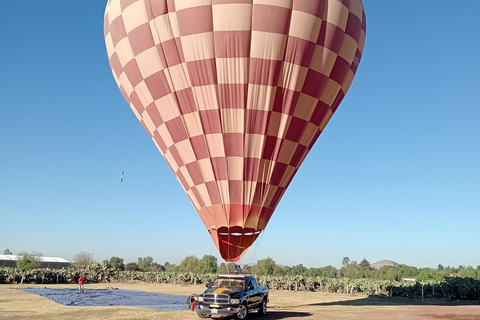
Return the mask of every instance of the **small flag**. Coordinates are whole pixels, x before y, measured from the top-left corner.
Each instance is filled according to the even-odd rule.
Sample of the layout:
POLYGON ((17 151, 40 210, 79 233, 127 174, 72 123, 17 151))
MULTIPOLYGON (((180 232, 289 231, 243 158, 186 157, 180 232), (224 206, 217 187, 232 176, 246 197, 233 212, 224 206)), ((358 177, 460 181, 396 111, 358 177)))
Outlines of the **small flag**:
POLYGON ((121 182, 123 182, 124 171, 122 171, 121 178, 121 182))

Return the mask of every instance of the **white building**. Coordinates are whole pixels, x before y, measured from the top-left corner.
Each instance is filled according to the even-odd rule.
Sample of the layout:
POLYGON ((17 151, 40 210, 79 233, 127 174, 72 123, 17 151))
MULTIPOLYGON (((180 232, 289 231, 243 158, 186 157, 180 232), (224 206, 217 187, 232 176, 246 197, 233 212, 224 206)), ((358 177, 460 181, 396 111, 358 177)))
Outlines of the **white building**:
MULTIPOLYGON (((40 268, 60 269, 66 267, 70 267, 70 262, 65 259, 58 257, 41 257, 41 261, 40 268)), ((0 255, 0 267, 11 267, 16 268, 16 264, 20 257, 17 255, 0 255)))

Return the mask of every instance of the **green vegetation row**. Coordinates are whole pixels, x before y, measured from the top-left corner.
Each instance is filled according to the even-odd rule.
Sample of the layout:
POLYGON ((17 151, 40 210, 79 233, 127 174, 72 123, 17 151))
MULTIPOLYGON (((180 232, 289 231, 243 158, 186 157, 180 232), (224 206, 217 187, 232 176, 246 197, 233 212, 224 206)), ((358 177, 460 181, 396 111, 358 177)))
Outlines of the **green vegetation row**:
MULTIPOLYGON (((407 278, 424 283, 431 281, 440 282, 449 277, 473 278, 480 281, 480 264, 475 270, 472 266, 445 267, 439 263, 436 269, 428 268, 420 268, 404 265, 388 265, 378 269, 372 268, 368 260, 364 259, 359 263, 352 261, 347 257, 343 257, 341 269, 330 266, 315 268, 308 268, 300 264, 293 266, 280 266, 271 258, 259 260, 255 265, 244 265, 243 269, 245 273, 266 276, 302 276, 308 278, 334 278, 373 279, 378 280, 401 281, 407 278)), ((188 256, 178 265, 167 263, 161 265, 149 256, 143 258, 139 257, 137 262, 130 262, 125 264, 123 258, 113 257, 100 263, 104 267, 122 271, 144 271, 159 272, 205 274, 226 273, 232 269, 233 263, 218 265, 217 258, 211 255, 205 255, 200 259, 194 256, 188 256)), ((31 270, 39 267, 41 254, 37 253, 20 253, 21 258, 17 263, 17 268, 31 270)), ((75 268, 83 268, 96 263, 91 253, 81 252, 76 254, 71 265, 75 268)))
MULTIPOLYGON (((358 293, 398 297, 422 297, 439 297, 443 298, 477 300, 480 296, 480 265, 476 268, 460 266, 457 268, 438 265, 437 269, 427 268, 418 268, 404 265, 392 266, 385 266, 379 269, 373 269, 365 258, 359 263, 344 256, 341 269, 330 266, 319 268, 307 268, 301 264, 294 266, 280 266, 271 258, 259 260, 254 266, 245 265, 243 269, 245 273, 255 275, 260 283, 268 285, 270 289, 319 291, 335 293, 358 293)), ((161 265, 155 262, 152 257, 138 258, 138 262, 124 263, 122 258, 112 257, 99 263, 95 262, 92 254, 81 252, 73 258, 72 268, 58 270, 38 269, 40 253, 22 253, 16 269, 10 268, 0 269, 0 283, 75 283, 82 274, 91 282, 113 282, 138 281, 168 283, 208 284, 214 280, 217 274, 224 274, 232 270, 233 264, 217 263, 215 256, 205 255, 200 259, 189 255, 178 265, 167 263, 161 265)))
MULTIPOLYGON (((449 277, 441 281, 432 280, 423 282, 405 281, 395 281, 372 279, 334 278, 295 276, 256 275, 258 282, 268 286, 271 290, 313 291, 331 293, 361 294, 396 297, 422 298, 422 290, 425 298, 445 298, 457 300, 480 300, 480 281, 472 278, 449 277)), ((137 281, 152 283, 191 284, 208 284, 213 282, 218 274, 200 274, 176 272, 155 272, 125 271, 115 270, 104 265, 95 263, 83 269, 66 268, 57 270, 45 269, 35 269, 28 271, 16 268, 0 268, 0 283, 12 284, 17 283, 37 284, 76 283, 79 277, 85 275, 88 289, 88 283, 111 283, 137 281)))

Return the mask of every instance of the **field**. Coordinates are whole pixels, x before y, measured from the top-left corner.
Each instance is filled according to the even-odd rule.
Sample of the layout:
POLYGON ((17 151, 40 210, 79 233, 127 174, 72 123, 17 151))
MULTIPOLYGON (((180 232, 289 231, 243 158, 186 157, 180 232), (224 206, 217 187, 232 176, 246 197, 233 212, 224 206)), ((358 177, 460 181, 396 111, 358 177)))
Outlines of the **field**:
MULTIPOLYGON (((253 313, 249 315, 249 319, 263 319, 308 320, 313 319, 354 320, 363 319, 374 320, 379 319, 440 320, 480 320, 480 304, 469 304, 441 303, 437 301, 429 301, 423 302, 397 298, 375 298, 364 295, 330 294, 318 292, 305 292, 281 291, 271 290, 267 316, 262 317, 253 313)), ((0 288, 0 319, 96 319, 163 319, 180 320, 199 319, 195 313, 190 311, 174 312, 164 312, 132 307, 107 306, 103 307, 70 307, 64 306, 34 294, 11 289, 15 288, 38 287, 43 288, 45 285, 18 285, 2 284, 0 288)), ((197 294, 204 290, 203 286, 188 286, 161 284, 129 283, 116 283, 111 285, 126 290, 134 290, 182 295, 197 294)), ((108 284, 86 284, 87 289, 106 289, 108 284)), ((46 285, 49 288, 76 288, 76 285, 46 285)))

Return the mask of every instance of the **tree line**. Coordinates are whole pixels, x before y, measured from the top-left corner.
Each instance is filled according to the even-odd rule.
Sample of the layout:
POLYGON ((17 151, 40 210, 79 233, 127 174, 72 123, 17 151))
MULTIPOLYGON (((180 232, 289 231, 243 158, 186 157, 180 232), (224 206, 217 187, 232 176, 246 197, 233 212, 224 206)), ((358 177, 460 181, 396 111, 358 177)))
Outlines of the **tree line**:
MULTIPOLYGON (((293 266, 279 266, 271 257, 259 260, 256 264, 243 266, 244 273, 260 276, 295 276, 328 278, 373 279, 377 280, 400 281, 404 279, 414 279, 418 281, 442 281, 447 278, 452 277, 472 278, 480 281, 480 265, 475 268, 469 266, 445 267, 441 263, 435 268, 420 268, 404 265, 392 266, 388 265, 378 269, 372 268, 370 262, 364 258, 360 262, 352 261, 347 257, 342 258, 342 267, 338 269, 331 265, 318 268, 308 268, 301 264, 293 266)), ((167 262, 162 265, 154 261, 151 256, 143 257, 138 257, 137 262, 124 263, 124 259, 115 256, 97 263, 106 268, 121 271, 160 272, 206 274, 225 274, 233 269, 234 263, 219 263, 214 255, 205 255, 200 259, 194 256, 188 256, 178 265, 167 262)), ((29 271, 38 267, 42 254, 34 252, 30 253, 23 252, 19 254, 20 258, 17 262, 17 268, 29 271)), ((81 252, 74 255, 72 267, 81 269, 96 263, 91 253, 81 252)))
MULTIPOLYGON (((400 281, 404 279, 414 279, 418 281, 442 281, 446 278, 453 277, 471 278, 480 281, 480 265, 475 268, 469 266, 445 267, 441 263, 435 268, 420 268, 404 265, 393 266, 388 265, 378 269, 371 267, 371 263, 365 258, 358 263, 345 256, 342 260, 342 267, 338 269, 332 265, 317 268, 313 267, 308 268, 301 264, 293 266, 278 266, 274 259, 270 258, 258 260, 256 264, 243 266, 244 273, 260 276, 295 276, 328 278, 373 279, 377 280, 400 281)), ((108 260, 104 260, 101 264, 116 270, 154 272, 177 272, 199 274, 225 274, 234 268, 234 263, 219 263, 214 255, 205 255, 200 259, 194 256, 188 256, 181 261, 180 265, 171 264, 167 262, 163 265, 156 263, 151 256, 139 257, 137 262, 123 263, 123 259, 118 257, 112 257, 108 260)), ((82 253, 74 258, 74 264, 80 265, 78 259, 86 253, 82 253)))
POLYGON ((348 257, 344 257, 342 261, 342 267, 339 269, 331 265, 319 268, 308 268, 300 264, 293 266, 280 266, 271 258, 259 260, 254 266, 245 268, 246 272, 259 275, 282 276, 299 276, 310 277, 333 278, 368 279, 395 281, 401 281, 405 279, 414 279, 417 281, 442 281, 446 278, 453 277, 472 278, 480 281, 480 265, 474 268, 470 266, 466 267, 461 265, 457 267, 444 266, 439 264, 436 269, 430 268, 417 268, 412 266, 402 265, 395 266, 389 265, 384 266, 378 269, 371 267, 370 263, 367 259, 363 259, 359 264, 357 261, 351 261, 348 257))

